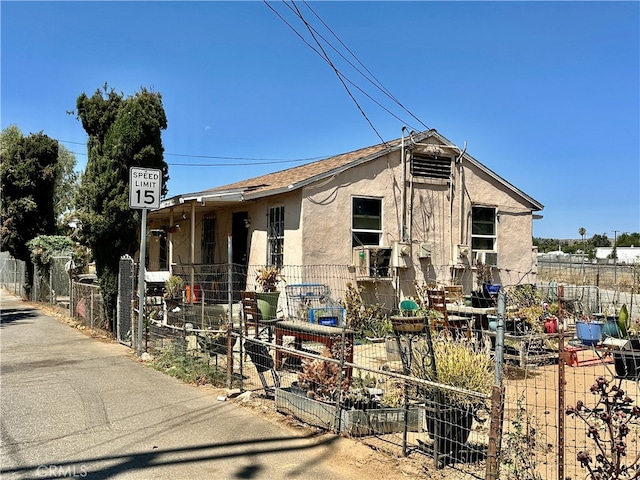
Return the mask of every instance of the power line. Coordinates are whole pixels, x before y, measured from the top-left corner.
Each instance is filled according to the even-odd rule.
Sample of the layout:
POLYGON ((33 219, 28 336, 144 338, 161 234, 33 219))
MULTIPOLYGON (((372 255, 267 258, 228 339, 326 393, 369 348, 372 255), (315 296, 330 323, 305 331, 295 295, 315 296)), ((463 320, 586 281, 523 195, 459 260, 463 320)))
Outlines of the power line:
MULTIPOLYGON (((243 161, 243 163, 220 163, 198 164, 191 163, 187 164, 183 163, 167 163, 168 165, 179 166, 196 166, 203 167, 214 166, 218 167, 229 166, 243 166, 260 165, 310 162, 329 158, 336 155, 321 156, 289 159, 281 158, 264 158, 242 157, 207 155, 168 153, 164 152, 164 156, 172 156, 190 158, 211 159, 224 160, 243 161)), ((71 144, 84 145, 84 143, 64 140, 58 140, 59 142, 71 144)), ((69 151, 73 154, 86 156, 88 152, 81 152, 69 151)))
POLYGON ((292 2, 293 6, 294 6, 298 16, 307 28, 311 36, 320 49, 325 60, 333 70, 345 89, 347 93, 370 126, 383 143, 386 144, 386 142, 382 137, 362 108, 349 89, 346 84, 341 73, 333 63, 324 49, 316 37, 313 29, 304 18, 296 5, 292 2))
POLYGON ((414 130, 419 130, 403 120, 388 109, 352 81, 342 72, 335 66, 318 40, 320 38, 341 57, 355 70, 379 90, 398 105, 427 129, 429 128, 411 112, 395 98, 348 48, 309 5, 305 4, 328 30, 363 68, 375 79, 373 80, 360 70, 307 21, 292 0, 293 7, 283 0, 283 2, 303 23, 309 31, 311 36, 322 52, 310 44, 294 26, 289 22, 265 0, 262 0, 267 6, 282 21, 311 49, 326 62, 327 62, 334 71, 352 99, 370 125, 382 140, 379 134, 345 84, 345 81, 354 87, 378 106, 398 120, 404 123, 414 130))
POLYGON ((349 48, 305 0, 302 1, 308 9, 315 15, 322 24, 338 41, 345 49, 356 61, 369 74, 371 78, 368 77, 364 74, 326 40, 321 36, 329 45, 333 49, 353 68, 389 98, 392 100, 426 129, 430 128, 403 105, 376 77, 359 59, 349 48))

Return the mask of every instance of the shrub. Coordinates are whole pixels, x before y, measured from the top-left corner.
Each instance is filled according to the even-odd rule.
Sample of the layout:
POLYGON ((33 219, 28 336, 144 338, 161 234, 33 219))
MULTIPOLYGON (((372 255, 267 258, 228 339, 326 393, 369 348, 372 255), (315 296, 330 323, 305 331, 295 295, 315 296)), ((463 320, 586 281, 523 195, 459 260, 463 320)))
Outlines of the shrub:
POLYGON ((585 449, 578 452, 577 459, 581 466, 588 471, 588 478, 595 480, 614 480, 640 478, 640 455, 633 459, 629 465, 625 464, 627 449, 627 438, 637 438, 640 415, 640 406, 632 406, 633 401, 618 385, 611 385, 608 380, 600 375, 590 389, 591 393, 596 397, 596 405, 592 408, 588 408, 583 401, 578 401, 575 406, 568 407, 566 411, 567 415, 583 422, 587 429, 587 437, 592 440, 595 451, 595 463, 591 452, 585 449))

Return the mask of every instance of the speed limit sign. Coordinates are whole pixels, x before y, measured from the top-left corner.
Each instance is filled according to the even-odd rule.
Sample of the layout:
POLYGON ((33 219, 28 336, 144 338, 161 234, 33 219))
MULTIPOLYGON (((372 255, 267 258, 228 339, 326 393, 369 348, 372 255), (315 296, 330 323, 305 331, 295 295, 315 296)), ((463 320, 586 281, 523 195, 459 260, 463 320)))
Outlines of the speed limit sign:
POLYGON ((162 187, 162 171, 158 169, 150 169, 135 167, 130 167, 130 193, 129 197, 130 208, 135 209, 156 209, 160 207, 160 199, 162 187))

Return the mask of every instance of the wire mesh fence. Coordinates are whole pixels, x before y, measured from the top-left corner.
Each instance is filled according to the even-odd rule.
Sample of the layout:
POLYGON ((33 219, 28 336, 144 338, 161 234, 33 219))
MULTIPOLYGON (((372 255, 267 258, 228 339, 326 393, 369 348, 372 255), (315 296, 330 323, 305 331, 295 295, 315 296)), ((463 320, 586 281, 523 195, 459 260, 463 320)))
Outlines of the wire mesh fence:
POLYGON ((3 288, 17 296, 22 297, 25 295, 25 281, 26 265, 24 261, 18 260, 13 258, 6 252, 0 252, 0 284, 3 288))
POLYGON ((103 300, 99 285, 78 282, 74 281, 71 286, 71 293, 69 303, 70 312, 72 317, 86 326, 107 331, 109 328, 109 319, 105 312, 103 300))
POLYGON ((605 263, 601 262, 595 263, 579 256, 569 256, 552 259, 538 258, 538 275, 540 279, 552 279, 558 282, 575 285, 593 285, 600 288, 632 293, 640 293, 640 263, 630 264, 616 263, 610 260, 605 263))
MULTIPOLYGON (((639 471, 638 416, 640 362, 621 334, 611 333, 586 342, 579 335, 578 321, 588 316, 591 326, 606 322, 606 312, 620 312, 622 303, 629 307, 631 321, 637 321, 634 293, 590 285, 568 285, 552 280, 534 285, 518 285, 506 289, 502 308, 495 292, 486 291, 480 300, 457 293, 446 301, 445 314, 436 310, 429 295, 432 285, 420 284, 409 278, 372 278, 358 282, 351 266, 289 266, 282 269, 277 293, 265 296, 259 291, 260 267, 186 265, 177 271, 184 283, 181 298, 168 299, 159 291, 147 303, 144 326, 144 349, 155 356, 168 373, 182 372, 183 378, 196 383, 216 383, 251 391, 272 402, 275 409, 312 425, 355 437, 375 448, 423 460, 427 478, 548 479, 589 478, 589 468, 627 468, 614 478, 631 478, 639 471), (609 408, 622 411, 611 425, 600 415, 609 408), (469 364, 481 370, 458 384, 455 375, 469 374, 469 364), (450 349, 463 345, 465 358, 450 349), (607 404, 604 388, 608 388, 613 400, 607 404)), ((73 285, 73 313, 92 327, 105 318, 97 285, 73 285)))

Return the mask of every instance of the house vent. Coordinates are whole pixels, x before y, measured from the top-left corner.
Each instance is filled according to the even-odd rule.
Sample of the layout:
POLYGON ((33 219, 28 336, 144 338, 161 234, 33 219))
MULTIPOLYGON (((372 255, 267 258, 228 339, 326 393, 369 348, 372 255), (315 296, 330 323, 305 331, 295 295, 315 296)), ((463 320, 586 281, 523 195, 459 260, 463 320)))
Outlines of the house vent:
POLYGON ((411 172, 412 176, 439 179, 449 179, 451 176, 451 158, 431 155, 421 155, 413 154, 411 161, 411 172))

